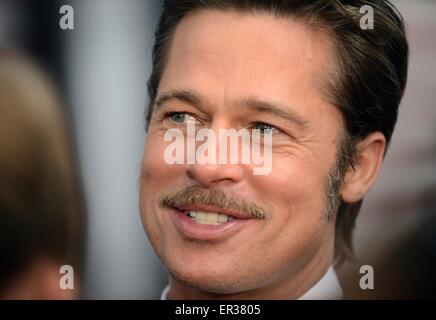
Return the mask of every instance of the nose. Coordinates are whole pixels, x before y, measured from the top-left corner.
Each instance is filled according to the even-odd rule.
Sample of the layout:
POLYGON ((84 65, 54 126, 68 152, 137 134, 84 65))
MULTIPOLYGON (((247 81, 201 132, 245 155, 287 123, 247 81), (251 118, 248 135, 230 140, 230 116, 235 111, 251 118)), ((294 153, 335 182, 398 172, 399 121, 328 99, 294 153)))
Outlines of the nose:
MULTIPOLYGON (((228 141, 225 139, 219 139, 219 128, 227 128, 224 126, 216 124, 210 128, 214 133, 214 138, 216 139, 215 152, 216 161, 211 163, 210 162, 202 163, 195 161, 195 164, 187 164, 186 174, 189 178, 195 180, 196 183, 206 188, 218 185, 222 186, 224 185, 235 184, 243 179, 245 170, 243 165, 240 161, 240 154, 237 156, 239 157, 237 163, 229 161, 218 161, 220 158, 220 146, 224 147, 228 151, 226 153, 235 152, 235 149, 229 148, 227 145, 228 141)), ((239 154, 241 150, 240 147, 236 149, 239 154)), ((223 158, 226 158, 225 154, 223 158)), ((230 161, 230 158, 226 159, 230 161)))
POLYGON ((219 186, 234 184, 242 180, 244 173, 242 166, 238 164, 197 164, 187 165, 186 175, 191 179, 195 180, 197 184, 207 188, 208 187, 212 187, 217 185, 221 185, 219 186))

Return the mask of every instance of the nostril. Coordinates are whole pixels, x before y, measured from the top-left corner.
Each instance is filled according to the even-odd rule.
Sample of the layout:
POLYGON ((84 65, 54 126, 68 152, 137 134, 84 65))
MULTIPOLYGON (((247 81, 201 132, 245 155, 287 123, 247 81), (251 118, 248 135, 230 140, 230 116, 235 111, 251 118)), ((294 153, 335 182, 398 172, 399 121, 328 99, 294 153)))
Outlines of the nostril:
POLYGON ((191 171, 190 170, 186 170, 186 176, 187 174, 188 178, 192 179, 195 179, 195 177, 191 171))

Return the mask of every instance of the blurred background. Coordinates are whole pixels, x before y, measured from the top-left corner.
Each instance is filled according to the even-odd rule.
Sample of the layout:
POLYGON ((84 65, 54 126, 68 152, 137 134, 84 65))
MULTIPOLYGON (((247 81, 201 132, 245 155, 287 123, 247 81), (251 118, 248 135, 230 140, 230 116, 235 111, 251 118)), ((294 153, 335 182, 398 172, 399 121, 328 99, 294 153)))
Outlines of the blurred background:
MULTIPOLYGON (((63 97, 67 119, 72 130, 87 207, 87 237, 83 297, 93 299, 158 299, 167 281, 167 275, 149 244, 142 226, 137 203, 139 171, 145 134, 144 117, 147 99, 146 84, 151 68, 151 51, 154 28, 159 15, 160 0, 52 0, 48 1, 0 0, 0 47, 22 51, 31 57, 51 75, 63 97), (74 8, 74 30, 63 30, 59 27, 60 7, 67 4, 74 8)), ((405 18, 411 51, 408 84, 391 146, 375 186, 366 197, 357 222, 355 241, 358 263, 342 265, 338 270, 347 298, 385 298, 394 290, 401 297, 406 297, 417 290, 398 283, 393 271, 400 269, 399 279, 419 274, 427 276, 434 281, 436 243, 435 239, 436 159, 436 44, 436 0, 398 0, 393 2, 405 18), (358 267, 363 264, 373 265, 375 270, 375 286, 382 284, 387 293, 375 290, 360 291, 358 267), (416 265, 405 266, 405 261, 415 261, 416 265)))

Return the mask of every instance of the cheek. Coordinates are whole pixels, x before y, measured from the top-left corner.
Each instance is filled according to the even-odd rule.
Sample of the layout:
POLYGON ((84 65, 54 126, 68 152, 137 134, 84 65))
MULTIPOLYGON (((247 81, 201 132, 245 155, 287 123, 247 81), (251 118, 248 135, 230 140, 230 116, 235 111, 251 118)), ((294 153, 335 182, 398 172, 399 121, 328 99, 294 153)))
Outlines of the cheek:
POLYGON ((318 252, 329 235, 329 226, 323 222, 324 204, 323 170, 317 169, 316 163, 305 158, 292 157, 288 154, 279 159, 274 158, 271 174, 264 176, 252 176, 250 181, 260 205, 264 206, 271 214, 271 218, 256 237, 256 245, 252 247, 251 257, 257 256, 259 260, 264 261, 268 264, 267 270, 279 275, 285 266, 298 269, 312 258, 318 252))
POLYGON ((169 145, 164 141, 163 136, 156 133, 150 133, 147 137, 145 145, 141 169, 141 174, 142 188, 152 189, 150 191, 157 191, 166 185, 167 182, 172 181, 176 178, 178 173, 183 171, 182 165, 170 165, 165 162, 164 155, 165 148, 169 145))
POLYGON ((263 255, 270 261, 275 261, 276 265, 283 265, 293 261, 297 264, 303 263, 316 253, 321 246, 328 232, 327 225, 323 223, 324 205, 324 198, 323 177, 316 174, 316 170, 312 169, 308 163, 301 163, 281 160, 273 164, 273 170, 269 176, 255 177, 256 189, 264 203, 272 212, 272 218, 269 226, 262 235, 261 243, 267 244, 263 255))
POLYGON ((168 165, 164 159, 164 151, 166 144, 161 137, 155 134, 149 134, 147 138, 145 145, 141 168, 140 191, 140 203, 141 217, 147 232, 150 237, 155 237, 156 229, 163 224, 160 217, 158 207, 158 198, 162 193, 170 190, 178 176, 180 176, 183 171, 182 165, 168 165))
POLYGON ((324 174, 320 173, 321 170, 317 169, 313 162, 302 159, 288 157, 287 159, 274 159, 272 171, 268 176, 253 176, 255 188, 261 197, 261 199, 267 199, 268 203, 264 204, 273 212, 272 227, 270 237, 275 238, 280 237, 283 242, 283 237, 287 237, 294 242, 297 236, 305 237, 312 233, 317 232, 324 213, 324 174))

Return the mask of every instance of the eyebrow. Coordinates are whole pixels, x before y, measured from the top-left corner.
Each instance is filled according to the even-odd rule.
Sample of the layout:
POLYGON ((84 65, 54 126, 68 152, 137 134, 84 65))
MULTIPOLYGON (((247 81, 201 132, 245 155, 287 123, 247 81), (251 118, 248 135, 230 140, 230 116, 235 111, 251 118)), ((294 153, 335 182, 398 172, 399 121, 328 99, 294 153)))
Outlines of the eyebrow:
MULTIPOLYGON (((254 96, 251 96, 237 101, 236 105, 246 107, 261 112, 270 114, 281 118, 289 122, 292 122, 305 129, 310 127, 309 122, 287 106, 281 106, 275 103, 265 101, 254 96)), ((158 96, 155 103, 155 110, 159 109, 164 104, 173 100, 180 101, 192 105, 200 109, 203 103, 201 97, 195 91, 185 90, 170 90, 172 91, 165 92, 158 96)))
POLYGON ((183 90, 173 90, 166 92, 158 96, 155 103, 155 110, 159 109, 162 105, 166 103, 174 100, 179 101, 181 101, 191 105, 197 106, 201 104, 201 100, 198 94, 193 91, 183 90))
POLYGON ((266 113, 285 119, 285 120, 296 124, 301 127, 305 129, 310 127, 309 122, 294 111, 289 107, 285 106, 281 106, 275 103, 270 102, 262 100, 256 97, 250 97, 240 101, 237 105, 245 106, 260 112, 266 113))

